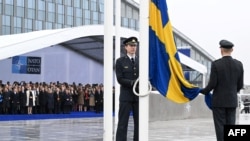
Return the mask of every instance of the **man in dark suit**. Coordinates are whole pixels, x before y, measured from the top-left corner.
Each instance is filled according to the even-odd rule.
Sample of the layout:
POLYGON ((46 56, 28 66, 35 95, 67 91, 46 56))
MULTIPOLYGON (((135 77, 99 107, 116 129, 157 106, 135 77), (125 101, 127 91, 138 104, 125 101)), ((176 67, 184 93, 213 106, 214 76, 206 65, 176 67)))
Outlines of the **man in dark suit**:
POLYGON ((120 85, 119 109, 118 120, 118 124, 116 136, 116 141, 127 141, 127 134, 130 111, 134 112, 133 113, 134 125, 134 141, 138 141, 138 134, 139 128, 138 130, 139 120, 139 98, 133 92, 133 87, 134 83, 138 77, 139 75, 139 59, 136 55, 137 45, 138 45, 138 41, 136 37, 131 37, 126 39, 123 43, 125 45, 126 55, 116 60, 116 74, 117 80, 120 85))
POLYGON ((235 46, 230 41, 224 40, 219 41, 221 52, 222 58, 219 59, 213 62, 212 61, 211 68, 210 79, 207 85, 203 90, 202 88, 201 93, 206 94, 207 94, 212 90, 213 90, 212 101, 212 108, 214 124, 216 133, 217 141, 224 141, 224 125, 234 125, 236 120, 236 109, 238 105, 237 94, 243 87, 243 74, 244 76, 243 64, 239 61, 231 57, 231 54, 233 50, 233 46, 235 46))
POLYGON ((100 86, 96 86, 95 95, 95 107, 96 113, 100 113, 102 111, 103 99, 103 92, 101 91, 101 87, 100 86))
POLYGON ((18 90, 18 86, 14 86, 13 91, 10 91, 11 101, 12 114, 18 114, 19 106, 20 102, 19 99, 20 101, 18 90))

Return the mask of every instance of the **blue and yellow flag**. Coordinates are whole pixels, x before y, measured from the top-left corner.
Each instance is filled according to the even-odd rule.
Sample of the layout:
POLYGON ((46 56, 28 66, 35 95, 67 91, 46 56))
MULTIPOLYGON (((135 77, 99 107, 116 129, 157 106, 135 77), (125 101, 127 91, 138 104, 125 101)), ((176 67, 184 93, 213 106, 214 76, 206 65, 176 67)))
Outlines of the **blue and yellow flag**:
POLYGON ((185 79, 180 61, 175 43, 171 24, 169 18, 167 8, 166 0, 151 0, 149 7, 149 78, 152 85, 154 87, 165 97, 176 103, 184 103, 188 102, 193 99, 199 94, 200 88, 195 86, 191 84, 185 79))

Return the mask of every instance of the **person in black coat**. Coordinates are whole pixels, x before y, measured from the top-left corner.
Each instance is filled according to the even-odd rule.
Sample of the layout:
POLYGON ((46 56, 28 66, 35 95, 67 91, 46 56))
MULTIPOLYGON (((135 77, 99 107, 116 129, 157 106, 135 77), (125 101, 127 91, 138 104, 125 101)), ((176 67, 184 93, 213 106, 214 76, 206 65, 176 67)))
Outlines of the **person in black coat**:
POLYGON ((1 83, 0 86, 0 114, 3 114, 3 88, 1 83))
POLYGON ((210 79, 206 87, 199 92, 206 94, 213 90, 212 99, 212 109, 217 141, 224 141, 224 125, 234 125, 236 121, 236 109, 238 105, 238 98, 237 94, 243 87, 243 74, 244 76, 243 64, 237 60, 232 58, 231 54, 233 50, 233 45, 230 41, 224 40, 219 41, 221 52, 222 58, 212 62, 211 67, 210 79))
POLYGON ((44 86, 40 86, 39 97, 40 111, 41 114, 46 114, 47 112, 47 100, 48 100, 47 96, 47 92, 45 91, 45 87, 44 86))
POLYGON ((103 97, 103 92, 101 90, 100 86, 96 86, 95 95, 95 105, 96 113, 100 113, 102 111, 103 97))
POLYGON ((70 114, 71 108, 73 101, 71 93, 70 95, 70 90, 71 89, 67 88, 65 89, 65 93, 63 97, 63 101, 65 101, 63 103, 64 107, 63 105, 64 109, 63 107, 64 114, 70 114))
POLYGON ((13 91, 11 91, 11 107, 12 111, 11 109, 12 114, 18 114, 18 112, 20 104, 20 99, 18 91, 18 86, 15 86, 13 89, 13 91))
POLYGON ((20 103, 20 114, 25 114, 27 110, 26 109, 27 107, 26 106, 27 100, 26 102, 27 98, 27 97, 24 85, 21 85, 21 87, 19 87, 19 95, 20 101, 19 99, 20 103))
POLYGON ((4 114, 9 114, 10 110, 10 104, 11 98, 11 94, 8 88, 8 85, 5 85, 3 91, 3 110, 4 114))
POLYGON ((51 114, 54 112, 54 94, 52 90, 53 89, 49 87, 47 91, 47 95, 46 93, 47 97, 47 101, 46 99, 47 102, 47 105, 48 113, 51 114))
POLYGON ((117 59, 116 62, 116 74, 117 80, 120 85, 119 109, 118 118, 118 125, 116 135, 116 141, 127 141, 127 136, 128 124, 131 110, 133 112, 134 126, 134 141, 138 141, 139 137, 138 138, 139 126, 138 128, 139 122, 139 98, 133 92, 133 87, 134 83, 138 77, 139 75, 139 59, 136 55, 137 45, 138 45, 138 41, 136 37, 131 37, 126 39, 123 43, 125 45, 126 55, 117 59))
POLYGON ((58 87, 57 85, 56 90, 54 93, 54 98, 55 108, 55 112, 56 114, 60 114, 61 112, 61 107, 63 98, 61 97, 65 94, 62 92, 61 93, 59 86, 58 87))

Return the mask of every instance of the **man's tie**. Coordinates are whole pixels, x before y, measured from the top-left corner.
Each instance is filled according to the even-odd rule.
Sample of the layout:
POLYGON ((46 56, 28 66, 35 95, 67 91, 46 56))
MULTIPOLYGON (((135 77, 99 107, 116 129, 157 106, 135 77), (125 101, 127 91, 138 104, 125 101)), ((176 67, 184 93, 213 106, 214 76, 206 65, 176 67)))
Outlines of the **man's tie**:
POLYGON ((132 63, 134 64, 135 63, 134 58, 131 58, 132 63))

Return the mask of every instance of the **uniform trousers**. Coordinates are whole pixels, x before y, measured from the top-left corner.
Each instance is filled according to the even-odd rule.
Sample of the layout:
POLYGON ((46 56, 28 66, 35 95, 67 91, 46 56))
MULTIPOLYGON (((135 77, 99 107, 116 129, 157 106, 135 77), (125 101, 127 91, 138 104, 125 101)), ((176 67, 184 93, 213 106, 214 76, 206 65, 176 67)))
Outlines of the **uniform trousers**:
POLYGON ((217 141, 224 141, 224 125, 235 125, 236 119, 236 107, 234 108, 227 108, 217 107, 213 107, 212 109, 213 113, 213 117, 215 129, 217 141))
POLYGON ((139 131, 139 105, 138 101, 134 102, 120 102, 119 105, 118 125, 117 130, 116 137, 116 141, 127 141, 127 137, 128 125, 130 113, 131 111, 133 112, 134 128, 134 134, 133 141, 138 141, 139 139, 138 133, 139 131))

